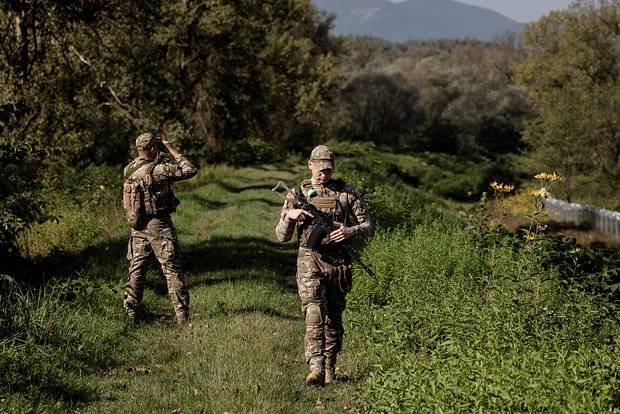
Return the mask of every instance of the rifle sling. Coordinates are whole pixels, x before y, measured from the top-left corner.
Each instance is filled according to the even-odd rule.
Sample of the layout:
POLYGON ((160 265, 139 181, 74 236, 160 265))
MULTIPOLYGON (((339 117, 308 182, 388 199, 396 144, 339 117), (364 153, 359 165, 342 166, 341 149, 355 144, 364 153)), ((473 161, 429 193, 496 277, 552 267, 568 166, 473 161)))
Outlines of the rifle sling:
POLYGON ((135 172, 143 166, 150 162, 152 163, 152 161, 148 160, 143 160, 143 161, 134 166, 133 168, 126 172, 125 179, 126 180, 132 176, 135 172))

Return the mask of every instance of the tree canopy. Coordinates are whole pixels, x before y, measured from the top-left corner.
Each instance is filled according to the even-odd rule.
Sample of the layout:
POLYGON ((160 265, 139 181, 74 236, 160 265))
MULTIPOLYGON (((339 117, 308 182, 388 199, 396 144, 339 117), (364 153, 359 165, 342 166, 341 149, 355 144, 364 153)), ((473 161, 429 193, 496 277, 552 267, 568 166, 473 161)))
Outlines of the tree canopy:
POLYGON ((568 11, 552 13, 527 27, 524 34, 524 45, 528 58, 517 67, 517 81, 527 89, 535 104, 539 114, 526 128, 524 137, 536 158, 555 169, 564 177, 562 195, 569 201, 577 185, 574 179, 577 175, 589 178, 585 184, 595 183, 605 192, 614 192, 618 189, 620 145, 620 49, 620 1, 614 0, 576 2, 568 11))
POLYGON ((304 129, 317 123, 327 94, 336 79, 331 62, 334 45, 328 34, 332 18, 317 11, 308 0, 216 0, 150 1, 88 0, 77 2, 61 2, 54 0, 4 1, 0 7, 0 68, 4 75, 0 83, 0 158, 9 176, 0 189, 5 197, 0 205, 3 247, 31 222, 43 216, 43 199, 38 189, 48 176, 70 169, 77 171, 91 164, 121 164, 131 156, 133 139, 144 130, 165 135, 189 154, 203 154, 207 162, 228 153, 227 161, 243 162, 232 155, 255 160, 272 158, 280 144, 295 140, 304 129))

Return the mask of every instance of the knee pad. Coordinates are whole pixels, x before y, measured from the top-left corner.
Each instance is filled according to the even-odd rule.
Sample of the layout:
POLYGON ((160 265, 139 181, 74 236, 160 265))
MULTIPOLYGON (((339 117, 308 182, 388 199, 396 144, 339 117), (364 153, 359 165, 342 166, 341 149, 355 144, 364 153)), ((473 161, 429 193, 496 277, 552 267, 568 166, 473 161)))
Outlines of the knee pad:
POLYGON ((312 304, 307 307, 306 312, 306 316, 305 320, 307 325, 319 325, 323 324, 323 319, 321 311, 320 306, 315 304, 312 304))

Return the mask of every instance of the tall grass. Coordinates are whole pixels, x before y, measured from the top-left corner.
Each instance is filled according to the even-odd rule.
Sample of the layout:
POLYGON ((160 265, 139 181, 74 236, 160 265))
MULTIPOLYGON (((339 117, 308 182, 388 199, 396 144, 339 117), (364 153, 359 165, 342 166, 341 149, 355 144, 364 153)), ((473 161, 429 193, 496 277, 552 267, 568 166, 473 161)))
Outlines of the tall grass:
POLYGON ((381 277, 376 283, 362 278, 351 296, 348 316, 352 342, 367 364, 373 367, 362 390, 362 411, 391 413, 414 412, 443 413, 474 412, 494 413, 519 412, 561 412, 572 413, 620 411, 620 384, 617 371, 619 326, 613 303, 575 286, 567 286, 553 270, 547 269, 542 277, 526 280, 517 278, 519 255, 513 248, 499 246, 494 260, 496 279, 490 295, 486 276, 489 272, 490 258, 470 232, 461 226, 444 220, 426 223, 412 230, 399 229, 378 234, 366 250, 381 277))
POLYGON ((0 316, 0 391, 2 398, 1 411, 18 413, 39 412, 61 412, 67 408, 90 399, 91 390, 82 380, 85 374, 97 372, 114 363, 114 355, 109 352, 109 340, 115 335, 110 335, 109 320, 88 305, 88 295, 85 290, 80 292, 81 299, 77 300, 75 287, 60 283, 43 285, 32 289, 23 288, 8 276, 3 276, 0 297, 3 305, 0 316))

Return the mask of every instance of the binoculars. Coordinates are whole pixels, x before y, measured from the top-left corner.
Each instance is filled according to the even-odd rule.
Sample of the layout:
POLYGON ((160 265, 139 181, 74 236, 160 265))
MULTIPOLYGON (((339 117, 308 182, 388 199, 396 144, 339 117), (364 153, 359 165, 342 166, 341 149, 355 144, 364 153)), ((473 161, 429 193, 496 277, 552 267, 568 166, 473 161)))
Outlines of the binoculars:
POLYGON ((163 144, 162 139, 161 137, 155 137, 155 139, 158 150, 164 152, 168 152, 168 151, 165 145, 163 144))

